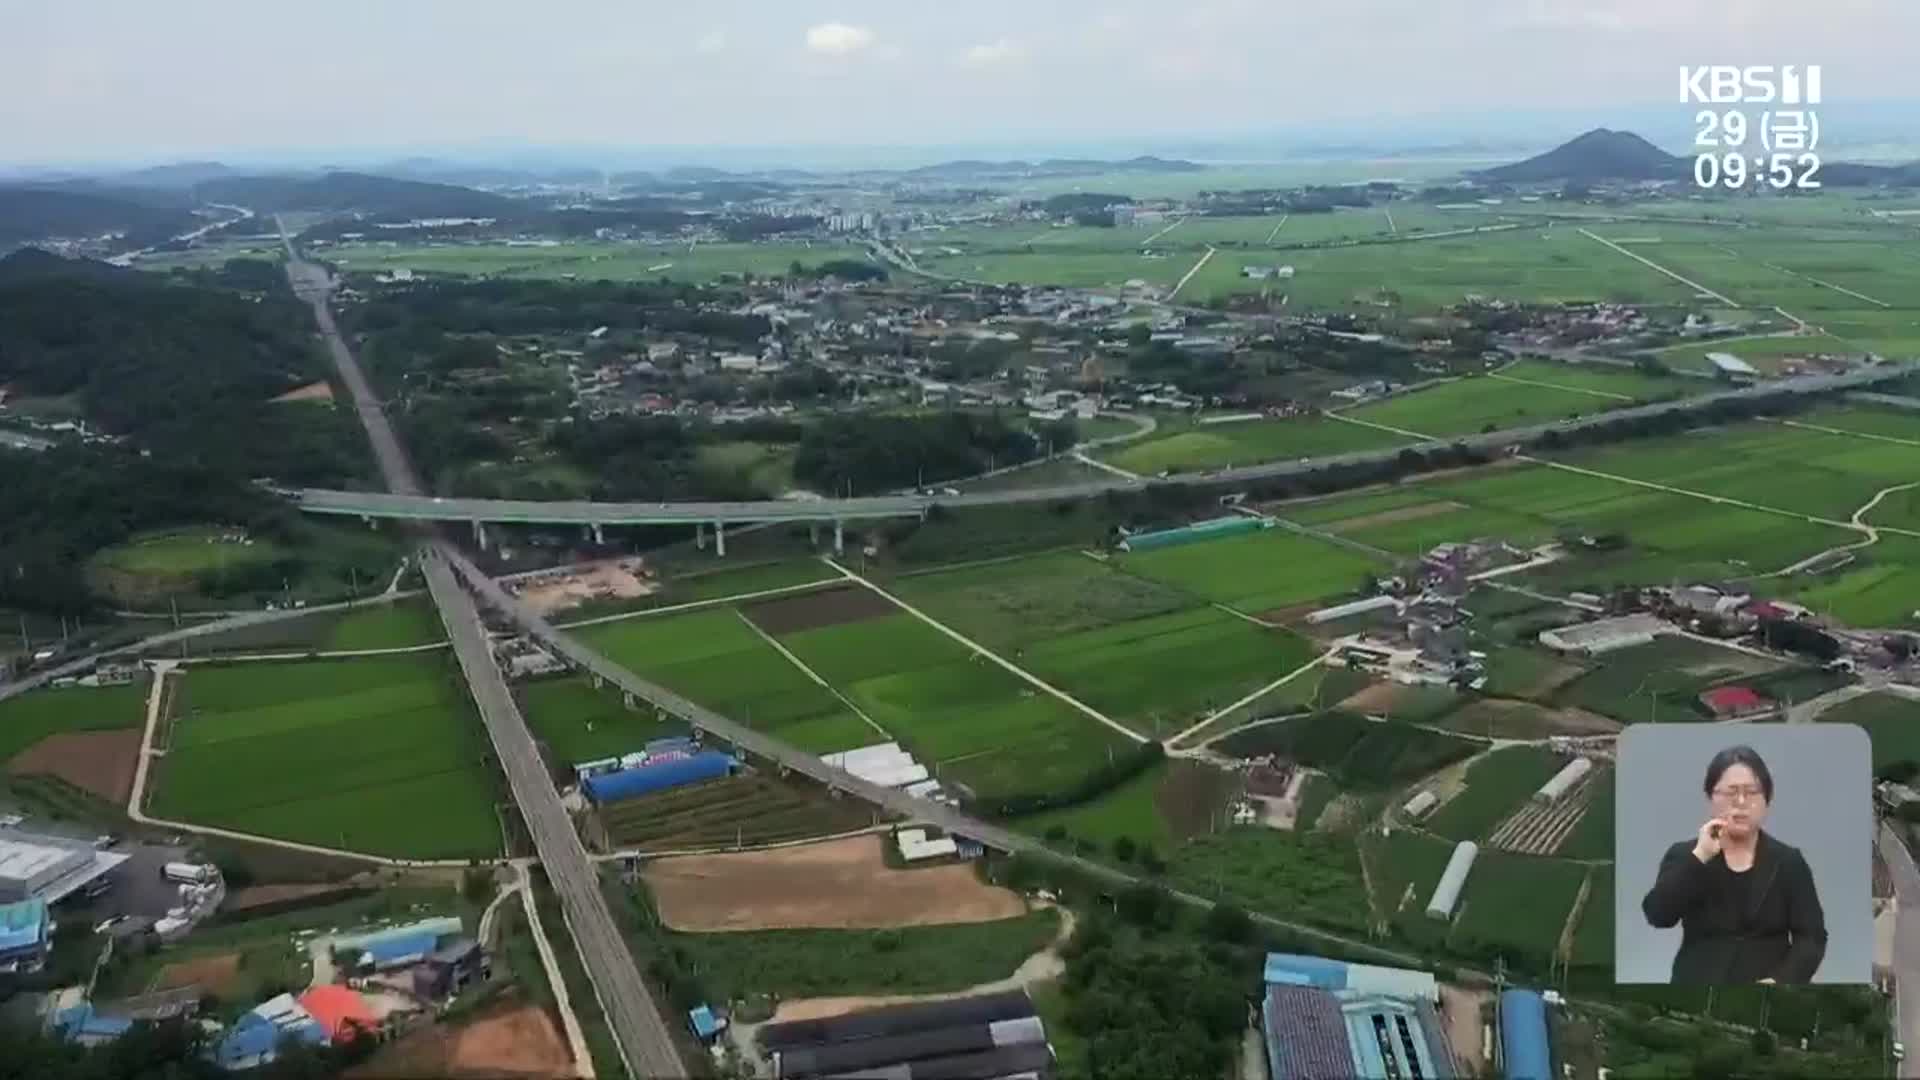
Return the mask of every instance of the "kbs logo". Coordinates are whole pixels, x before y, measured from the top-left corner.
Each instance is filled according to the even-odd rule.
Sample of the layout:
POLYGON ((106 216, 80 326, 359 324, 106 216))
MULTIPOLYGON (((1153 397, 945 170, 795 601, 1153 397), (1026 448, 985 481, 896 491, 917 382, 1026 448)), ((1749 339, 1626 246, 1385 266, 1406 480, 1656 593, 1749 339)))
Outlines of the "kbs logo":
POLYGON ((1766 104, 1771 103, 1816 105, 1821 103, 1821 66, 1771 65, 1752 66, 1710 65, 1706 66, 1684 66, 1679 69, 1680 99, 1682 103, 1745 104, 1766 104))

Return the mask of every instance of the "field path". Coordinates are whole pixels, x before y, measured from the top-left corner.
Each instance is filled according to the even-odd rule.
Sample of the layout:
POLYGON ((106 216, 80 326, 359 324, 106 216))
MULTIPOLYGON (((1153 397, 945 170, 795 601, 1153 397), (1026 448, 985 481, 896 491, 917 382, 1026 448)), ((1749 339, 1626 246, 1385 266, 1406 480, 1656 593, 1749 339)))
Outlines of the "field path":
POLYGON ((129 817, 137 821, 143 819, 142 806, 152 758, 164 752, 152 749, 165 697, 165 686, 178 662, 171 660, 159 660, 152 663, 152 682, 148 699, 142 738, 137 755, 134 778, 129 792, 126 810, 129 817))
POLYGON ((1559 384, 1509 375, 1497 371, 1487 373, 1488 378, 1520 384, 1622 401, 1631 401, 1638 400, 1629 395, 1559 384))
POLYGON ((1167 755, 1171 757, 1194 757, 1204 754, 1203 748, 1171 749, 1174 745, 1222 717, 1231 714, 1284 685, 1330 661, 1344 645, 1336 644, 1320 655, 1277 679, 1249 693, 1239 700, 1217 709, 1186 729, 1163 741, 1168 748, 1167 755))
POLYGON ((535 898, 527 877, 527 860, 515 860, 514 865, 519 882, 517 889, 561 1019, 564 1031, 576 1068, 575 1075, 586 1080, 593 1080, 595 1075, 591 1053, 587 1046, 582 1028, 572 1006, 569 990, 564 980, 554 951, 544 931, 535 898))
POLYGON ((1129 480, 1141 479, 1139 475, 1106 462, 1094 458, 1088 455, 1082 450, 1076 449, 1069 455, 1075 460, 1087 466, 1113 474, 1129 480))
POLYGON ((1122 734, 1131 741, 1141 744, 1149 741, 1146 737, 1046 682, 940 622, 861 575, 827 557, 825 562, 853 581, 867 588, 923 622, 1038 689, 1051 695, 1083 714, 1122 734))
POLYGON ((1169 293, 1166 299, 1170 301, 1176 297, 1193 277, 1212 259, 1217 252, 1217 248, 1209 246, 1207 250, 1183 276, 1169 293))
POLYGON ((1282 214, 1280 219, 1264 242, 1269 245, 1273 244, 1277 236, 1286 223, 1290 215, 1288 214, 1282 214))
POLYGON ((1892 436, 1834 428, 1792 420, 1781 420, 1777 422, 1784 426, 1837 435, 1914 447, 1920 447, 1920 441, 1892 436))
POLYGON ((569 630, 640 617, 669 614, 748 601, 830 587, 838 583, 835 579, 827 578, 822 580, 679 604, 616 613, 577 621, 554 624, 557 629, 569 630))
POLYGON ((1576 230, 1584 236, 1690 287, 1702 294, 1718 300, 1732 308, 1740 309, 1744 306, 1727 297, 1685 277, 1592 232, 1586 228, 1582 227, 1576 230))
POLYGON ((1187 216, 1183 216, 1151 235, 1141 244, 1142 248, 1148 247, 1156 240, 1177 228, 1187 220, 1187 216))
POLYGON ((812 669, 800 658, 789 650, 772 635, 765 631, 742 611, 736 609, 735 613, 748 628, 785 658, 810 679, 832 695, 885 739, 892 740, 894 736, 865 713, 860 707, 812 669))

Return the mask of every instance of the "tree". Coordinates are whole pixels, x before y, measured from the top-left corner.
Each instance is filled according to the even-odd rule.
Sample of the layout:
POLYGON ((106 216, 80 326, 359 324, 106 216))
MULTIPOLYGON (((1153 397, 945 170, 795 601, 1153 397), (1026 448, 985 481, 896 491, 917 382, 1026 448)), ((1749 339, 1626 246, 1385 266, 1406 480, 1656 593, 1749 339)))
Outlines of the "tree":
POLYGON ((494 895, 494 879, 491 867, 481 866, 471 866, 463 872, 461 889, 464 897, 471 904, 478 906, 487 903, 494 895))
POLYGON ((1112 840, 1112 847, 1115 858, 1123 862, 1131 862, 1135 856, 1136 850, 1135 843, 1131 837, 1123 835, 1112 840))
POLYGON ((1215 905, 1208 911, 1203 924, 1203 931, 1207 937, 1215 941, 1231 944, 1243 944, 1253 940, 1254 926, 1251 919, 1245 911, 1233 905, 1222 903, 1215 905))

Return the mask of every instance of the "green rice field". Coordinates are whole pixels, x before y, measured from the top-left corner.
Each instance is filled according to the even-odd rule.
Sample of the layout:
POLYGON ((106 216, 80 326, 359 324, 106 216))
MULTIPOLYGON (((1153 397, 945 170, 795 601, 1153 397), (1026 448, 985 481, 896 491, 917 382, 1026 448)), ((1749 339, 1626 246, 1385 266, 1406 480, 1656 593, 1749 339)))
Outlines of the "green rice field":
POLYGON ((1215 469, 1297 458, 1326 456, 1393 446, 1413 441, 1387 432, 1319 418, 1244 420, 1176 427, 1164 425, 1152 438, 1103 451, 1102 459, 1122 469, 1142 475, 1215 469))
POLYGON ((535 737, 544 745, 550 761, 560 767, 639 751, 648 740, 687 734, 684 724, 660 719, 656 711, 642 702, 637 709, 626 708, 619 692, 610 688, 595 689, 586 676, 572 675, 531 680, 518 687, 523 713, 535 737))
POLYGON ((184 678, 148 810, 156 816, 277 838, 397 858, 491 857, 500 847, 496 781, 487 765, 488 745, 451 662, 443 653, 337 661, 243 663, 193 668, 184 678))
POLYGON ((610 243, 562 243, 549 246, 510 246, 500 243, 410 245, 377 243, 347 243, 327 250, 326 256, 347 272, 381 272, 407 268, 418 274, 626 281, 665 279, 698 283, 710 282, 727 275, 751 274, 758 277, 785 277, 795 261, 809 269, 830 261, 843 259, 866 260, 865 249, 849 244, 781 241, 764 243, 660 244, 610 243))
POLYGON ((1352 551, 1278 528, 1115 556, 1116 564, 1125 571, 1184 590, 1198 598, 1255 614, 1337 599, 1358 592, 1367 577, 1384 566, 1352 551))
POLYGON ((0 765, 44 738, 58 733, 137 728, 144 723, 150 682, 144 678, 128 685, 105 687, 75 687, 39 690, 0 701, 0 765))
POLYGON ((1632 399, 1598 395, 1590 391, 1530 382, 1520 382, 1490 374, 1452 380, 1343 412, 1355 420, 1436 438, 1523 427, 1588 416, 1633 403, 1632 399))
POLYGON ((1818 717, 1821 722, 1857 724, 1866 730, 1873 746, 1873 767, 1876 774, 1891 765, 1901 762, 1920 762, 1920 701, 1883 691, 1865 695, 1830 708, 1818 717))
POLYGON ((1494 751, 1470 765, 1465 787, 1424 820, 1423 827, 1451 840, 1481 840, 1516 810, 1565 764, 1558 755, 1538 746, 1514 746, 1494 751))

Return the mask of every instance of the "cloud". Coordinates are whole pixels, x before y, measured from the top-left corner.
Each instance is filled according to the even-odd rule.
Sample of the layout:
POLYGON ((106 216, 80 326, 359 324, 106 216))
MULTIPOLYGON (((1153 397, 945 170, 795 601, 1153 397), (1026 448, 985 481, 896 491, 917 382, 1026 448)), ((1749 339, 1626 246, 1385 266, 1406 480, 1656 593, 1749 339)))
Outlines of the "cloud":
POLYGON ((1026 54, 1023 46, 1008 39, 1002 38, 989 43, 976 44, 966 49, 960 54, 959 61, 962 66, 972 68, 986 68, 1016 61, 1026 54))
POLYGON ((727 45, 727 36, 725 31, 716 29, 701 36, 697 41, 695 45, 696 52, 703 55, 712 55, 723 51, 727 45))
POLYGON ((811 52, 827 55, 848 55, 865 50, 874 45, 877 37, 870 28, 835 22, 816 25, 806 31, 806 47, 811 52))

